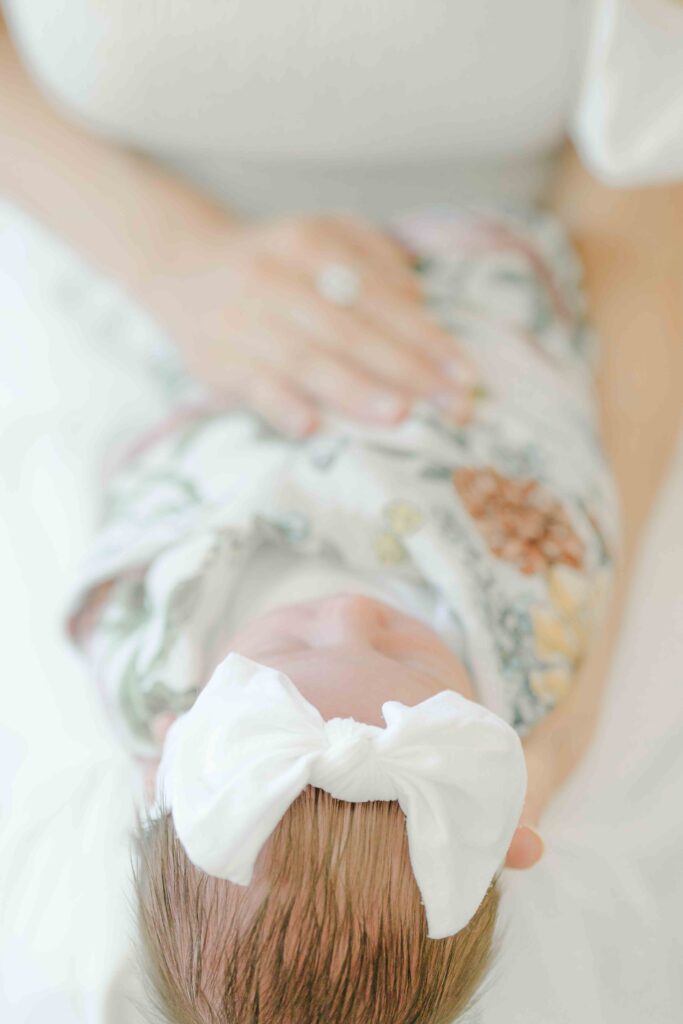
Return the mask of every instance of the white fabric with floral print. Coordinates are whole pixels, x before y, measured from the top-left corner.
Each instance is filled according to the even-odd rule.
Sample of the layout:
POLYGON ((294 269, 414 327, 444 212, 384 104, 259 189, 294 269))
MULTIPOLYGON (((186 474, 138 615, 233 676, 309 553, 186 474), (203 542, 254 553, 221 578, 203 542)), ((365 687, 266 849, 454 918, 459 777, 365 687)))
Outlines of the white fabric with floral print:
POLYGON ((549 213, 524 205, 503 202, 459 208, 437 207, 395 217, 388 227, 412 248, 430 310, 478 362, 484 386, 474 418, 465 428, 452 425, 429 402, 417 406, 410 418, 396 427, 375 429, 329 414, 320 433, 301 442, 287 439, 245 410, 215 412, 181 375, 177 379, 169 419, 136 443, 109 481, 104 519, 74 592, 70 610, 71 634, 78 639, 89 600, 103 583, 115 582, 88 642, 88 656, 110 707, 139 754, 155 754, 154 719, 186 709, 210 675, 210 648, 250 557, 266 544, 281 545, 297 556, 327 558, 361 572, 427 588, 445 605, 479 694, 523 734, 567 692, 588 648, 608 590, 619 527, 614 490, 599 443, 593 389, 596 340, 588 322, 579 261, 560 222, 549 213))

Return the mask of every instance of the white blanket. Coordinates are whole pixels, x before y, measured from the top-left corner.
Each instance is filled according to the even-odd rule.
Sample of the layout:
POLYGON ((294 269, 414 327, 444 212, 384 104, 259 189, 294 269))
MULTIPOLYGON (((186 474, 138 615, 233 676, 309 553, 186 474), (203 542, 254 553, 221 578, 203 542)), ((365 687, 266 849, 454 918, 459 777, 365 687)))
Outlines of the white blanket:
MULTIPOLYGON (((134 820, 133 800, 139 784, 133 769, 109 733, 93 689, 61 635, 58 617, 66 589, 93 525, 97 472, 104 438, 115 420, 133 431, 156 407, 150 382, 134 378, 124 350, 129 329, 142 332, 153 363, 158 336, 139 316, 122 317, 120 296, 23 215, 0 206, 0 302, 2 333, 0 352, 0 606, 3 622, 3 697, 0 720, 0 1012, 4 1024, 126 1024, 139 1018, 124 1001, 131 932, 127 833, 134 820)), ((556 800, 542 824, 548 853, 532 872, 507 874, 499 957, 482 1000, 470 1019, 478 1024, 678 1024, 683 1017, 683 817, 680 812, 683 777, 683 547, 679 511, 683 504, 683 454, 680 450, 650 530, 612 678, 599 739, 587 760, 556 800)))

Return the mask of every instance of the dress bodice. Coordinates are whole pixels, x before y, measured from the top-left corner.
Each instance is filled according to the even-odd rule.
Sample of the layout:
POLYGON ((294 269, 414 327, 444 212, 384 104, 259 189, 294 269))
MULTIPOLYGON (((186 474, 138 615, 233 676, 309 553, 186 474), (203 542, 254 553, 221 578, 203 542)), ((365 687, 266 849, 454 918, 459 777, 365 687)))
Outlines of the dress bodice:
POLYGON ((531 199, 539 195, 565 129, 580 71, 586 0, 481 0, 477 3, 416 3, 407 0, 336 3, 307 0, 234 0, 220 5, 213 0, 172 0, 146 5, 127 0, 108 6, 97 0, 76 0, 68 5, 24 5, 4 0, 16 38, 36 76, 63 107, 89 125, 166 160, 228 202, 252 213, 273 213, 284 208, 346 206, 379 213, 417 204, 499 195, 531 199))

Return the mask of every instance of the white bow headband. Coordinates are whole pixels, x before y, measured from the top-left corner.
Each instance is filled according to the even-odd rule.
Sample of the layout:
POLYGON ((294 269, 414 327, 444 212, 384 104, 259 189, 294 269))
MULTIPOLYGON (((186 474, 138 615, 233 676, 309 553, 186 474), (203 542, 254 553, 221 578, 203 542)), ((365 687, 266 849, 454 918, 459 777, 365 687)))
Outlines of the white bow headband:
POLYGON ((175 721, 167 735, 158 775, 157 802, 170 810, 177 834, 191 861, 208 874, 248 886, 259 851, 293 801, 310 784, 346 801, 397 800, 405 814, 411 863, 424 902, 430 938, 440 938, 456 933, 470 921, 504 859, 522 809, 527 779, 523 753, 518 734, 496 714, 452 691, 443 691, 411 708, 393 700, 383 705, 384 729, 347 718, 326 721, 284 674, 233 653, 221 663, 191 709, 175 721))

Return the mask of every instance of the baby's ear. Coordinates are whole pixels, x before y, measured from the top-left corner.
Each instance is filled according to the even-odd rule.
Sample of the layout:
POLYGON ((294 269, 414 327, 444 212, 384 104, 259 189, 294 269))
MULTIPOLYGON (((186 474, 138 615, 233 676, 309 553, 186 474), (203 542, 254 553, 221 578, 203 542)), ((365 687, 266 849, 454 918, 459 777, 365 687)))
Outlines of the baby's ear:
POLYGON ((543 855, 544 845, 542 838, 533 828, 527 825, 520 825, 515 831, 507 854, 505 863, 506 867, 517 869, 528 869, 537 863, 543 855))

